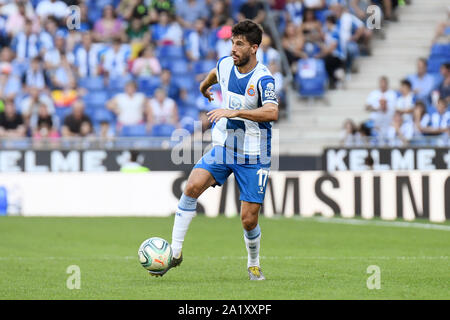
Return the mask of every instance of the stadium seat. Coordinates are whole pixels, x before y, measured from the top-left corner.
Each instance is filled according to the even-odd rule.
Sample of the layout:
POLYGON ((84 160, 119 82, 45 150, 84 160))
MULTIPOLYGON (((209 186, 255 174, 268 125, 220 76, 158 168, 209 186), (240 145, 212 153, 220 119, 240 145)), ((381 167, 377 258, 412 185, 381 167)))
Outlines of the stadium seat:
POLYGON ((177 77, 179 75, 187 75, 189 72, 189 64, 183 59, 175 59, 171 61, 169 68, 174 76, 175 77, 177 77))
POLYGON ((145 93, 148 97, 153 96, 155 90, 160 86, 161 82, 160 78, 157 76, 153 76, 151 77, 141 77, 137 79, 138 89, 139 92, 145 93))
POLYGON ((196 82, 194 78, 193 78, 191 74, 186 74, 182 75, 178 75, 175 77, 172 80, 177 87, 181 89, 185 89, 189 91, 195 88, 197 83, 196 82))
POLYGON ((321 97, 325 94, 327 79, 324 63, 322 59, 301 59, 298 63, 298 71, 296 75, 296 80, 299 86, 299 91, 300 95, 307 97, 321 97))
POLYGON ((8 206, 7 195, 7 190, 4 186, 0 186, 0 216, 2 215, 6 215, 7 213, 8 206))
POLYGON ((450 57, 443 56, 439 55, 430 55, 429 59, 428 57, 428 61, 427 72, 430 73, 436 73, 440 71, 440 67, 442 64, 450 62, 450 57))
POLYGON ((55 115, 57 116, 59 120, 59 124, 62 125, 66 116, 71 113, 72 109, 71 107, 58 107, 56 108, 55 109, 55 115))
POLYGON ((157 137, 170 137, 175 128, 173 125, 167 124, 158 124, 160 125, 155 125, 153 126, 151 135, 157 137))
POLYGON ((78 85, 81 87, 86 89, 90 91, 96 91, 103 90, 105 86, 104 85, 104 80, 102 76, 98 76, 94 77, 90 77, 80 78, 79 81, 78 85))
POLYGON ((123 76, 125 77, 120 77, 112 78, 109 80, 108 89, 111 93, 115 93, 124 92, 126 84, 128 81, 132 80, 132 77, 130 76, 123 76))
POLYGON ((146 124, 138 124, 136 125, 126 125, 122 127, 121 134, 122 137, 143 137, 148 136, 147 128, 146 124))
POLYGON ((194 64, 194 73, 197 74, 207 73, 216 66, 217 61, 213 60, 202 60, 204 61, 199 61, 195 63, 194 64))
POLYGON ((434 43, 431 49, 431 56, 435 56, 450 57, 450 44, 448 44, 436 43, 435 45, 434 43))
POLYGON ((157 50, 157 55, 159 59, 164 58, 179 59, 186 58, 185 53, 183 47, 174 45, 164 45, 159 48, 159 50, 157 50))
POLYGON ((89 107, 96 108, 103 108, 106 104, 107 101, 109 97, 109 95, 107 91, 98 91, 96 92, 88 92, 86 96, 85 95, 83 99, 85 103, 87 108, 89 107))

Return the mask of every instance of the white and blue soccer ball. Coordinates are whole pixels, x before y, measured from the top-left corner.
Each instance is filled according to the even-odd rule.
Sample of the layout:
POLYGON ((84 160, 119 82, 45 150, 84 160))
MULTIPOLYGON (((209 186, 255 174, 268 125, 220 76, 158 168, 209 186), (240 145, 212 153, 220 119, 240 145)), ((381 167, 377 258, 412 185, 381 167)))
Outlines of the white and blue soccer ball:
POLYGON ((140 246, 138 252, 138 257, 141 264, 145 269, 152 271, 161 271, 167 268, 170 263, 172 259, 172 249, 170 244, 165 240, 159 237, 153 237, 144 241, 140 246))

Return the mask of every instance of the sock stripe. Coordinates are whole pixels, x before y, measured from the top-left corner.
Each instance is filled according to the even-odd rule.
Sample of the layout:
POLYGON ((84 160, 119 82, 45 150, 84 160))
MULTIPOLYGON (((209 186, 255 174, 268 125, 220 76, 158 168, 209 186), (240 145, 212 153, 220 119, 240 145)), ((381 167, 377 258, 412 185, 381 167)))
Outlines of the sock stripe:
POLYGON ((245 234, 245 237, 249 240, 253 240, 259 237, 261 233, 260 232, 255 236, 249 236, 245 234))
POLYGON ((195 207, 194 209, 190 209, 180 208, 178 205, 178 209, 182 211, 187 211, 192 212, 196 211, 195 207))

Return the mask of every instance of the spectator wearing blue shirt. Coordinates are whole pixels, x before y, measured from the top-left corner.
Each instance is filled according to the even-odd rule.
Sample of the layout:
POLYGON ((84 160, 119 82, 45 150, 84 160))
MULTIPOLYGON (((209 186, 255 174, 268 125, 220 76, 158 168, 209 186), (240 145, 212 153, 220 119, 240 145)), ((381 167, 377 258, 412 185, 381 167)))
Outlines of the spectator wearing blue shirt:
POLYGON ((209 14, 208 9, 204 1, 186 0, 176 5, 176 12, 178 21, 182 27, 188 29, 192 29, 196 20, 199 18, 207 18, 209 14))
POLYGON ((39 55, 39 37, 33 31, 33 25, 32 20, 26 19, 25 23, 24 30, 16 35, 13 40, 11 45, 16 54, 16 57, 19 62, 24 63, 28 62, 30 58, 31 59, 39 55))
POLYGON ((438 101, 436 111, 430 114, 428 113, 424 115, 421 121, 421 129, 424 134, 431 135, 435 135, 450 134, 450 112, 447 105, 445 99, 441 98, 438 101))
POLYGON ((427 61, 424 57, 417 60, 417 73, 409 76, 408 79, 411 82, 413 91, 415 94, 417 99, 425 102, 426 103, 430 103, 430 95, 434 87, 434 77, 427 73, 427 61))
POLYGON ((186 40, 186 54, 190 61, 196 61, 206 59, 213 59, 215 56, 211 43, 211 39, 209 31, 206 27, 206 21, 202 18, 198 18, 195 22, 194 26, 194 30, 189 33, 186 40))

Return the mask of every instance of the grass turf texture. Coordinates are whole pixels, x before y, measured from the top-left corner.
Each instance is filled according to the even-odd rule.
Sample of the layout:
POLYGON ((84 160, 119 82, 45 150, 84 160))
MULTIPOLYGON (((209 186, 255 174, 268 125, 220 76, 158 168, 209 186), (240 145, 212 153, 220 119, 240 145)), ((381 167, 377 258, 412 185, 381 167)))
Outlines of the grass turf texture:
POLYGON ((268 280, 261 282, 249 282, 246 268, 247 256, 243 239, 243 232, 238 218, 209 218, 198 216, 192 222, 184 246, 184 260, 181 266, 170 271, 162 278, 151 278, 138 262, 137 249, 144 239, 154 236, 160 236, 170 241, 173 218, 38 218, 6 217, 0 218, 0 299, 292 299, 449 299, 450 266, 448 257, 450 253, 450 231, 371 225, 352 225, 323 223, 313 219, 259 219, 262 231, 261 265, 268 280), (369 290, 366 285, 368 265, 378 265, 381 270, 381 290, 369 290), (70 275, 65 272, 69 265, 78 265, 81 270, 81 289, 69 290, 65 284, 70 275))

